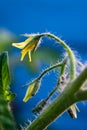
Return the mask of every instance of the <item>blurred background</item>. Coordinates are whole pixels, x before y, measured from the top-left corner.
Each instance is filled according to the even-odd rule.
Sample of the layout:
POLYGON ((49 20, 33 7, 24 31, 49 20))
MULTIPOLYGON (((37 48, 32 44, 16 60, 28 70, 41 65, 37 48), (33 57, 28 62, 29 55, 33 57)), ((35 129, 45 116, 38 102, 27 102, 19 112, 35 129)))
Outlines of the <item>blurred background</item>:
MULTIPOLYGON (((58 71, 52 72, 45 76, 42 81, 41 87, 39 91, 36 96, 31 99, 26 103, 22 101, 25 94, 27 88, 22 86, 30 82, 39 75, 42 71, 43 70, 53 64, 61 60, 62 57, 64 52, 65 52, 62 47, 52 40, 45 38, 44 37, 38 49, 32 56, 33 61, 29 64, 28 59, 27 55, 23 62, 20 61, 21 54, 19 49, 15 48, 11 46, 12 42, 20 42, 26 39, 24 38, 26 37, 21 37, 20 34, 29 33, 35 33, 50 32, 58 36, 68 43, 68 44, 74 51, 77 57, 84 63, 86 62, 87 56, 87 4, 87 0, 0 0, 0 52, 4 51, 8 51, 9 57, 11 76, 11 88, 13 92, 17 94, 16 98, 15 99, 12 103, 12 108, 17 126, 19 130, 20 130, 20 125, 26 126, 24 125, 30 120, 32 121, 35 117, 33 113, 32 114, 32 110, 41 99, 43 99, 48 96, 49 93, 56 84, 57 79, 58 75, 58 71)), ((82 102, 77 104, 82 112, 78 113, 78 118, 74 120, 70 118, 68 114, 66 113, 65 113, 50 126, 49 125, 48 130, 60 130, 69 129, 73 130, 74 129, 85 130, 87 126, 87 103, 82 102)))

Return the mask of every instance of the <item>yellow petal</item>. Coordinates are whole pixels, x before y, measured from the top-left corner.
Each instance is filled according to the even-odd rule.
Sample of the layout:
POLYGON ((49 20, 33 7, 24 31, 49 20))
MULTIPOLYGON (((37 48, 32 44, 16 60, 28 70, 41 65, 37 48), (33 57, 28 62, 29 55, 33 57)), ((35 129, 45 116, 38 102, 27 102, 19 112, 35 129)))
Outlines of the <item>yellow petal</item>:
POLYGON ((28 52, 29 58, 30 63, 31 61, 31 51, 28 52))
POLYGON ((26 54, 27 52, 29 56, 29 60, 31 63, 31 52, 33 49, 35 45, 34 44, 30 44, 24 48, 21 53, 22 53, 21 62, 23 60, 26 54))
POLYGON ((32 36, 31 36, 23 42, 28 43, 32 41, 34 37, 32 36))
POLYGON ((20 49, 23 49, 33 38, 34 37, 29 37, 29 38, 24 41, 25 42, 16 43, 12 43, 12 46, 16 47, 20 49))
POLYGON ((28 43, 22 42, 18 43, 14 43, 11 45, 20 49, 23 49, 26 45, 28 43))
POLYGON ((28 51, 24 51, 24 50, 20 53, 22 53, 21 60, 22 62, 24 58, 27 52, 28 51))
POLYGON ((32 49, 34 52, 39 42, 40 38, 40 36, 31 36, 23 42, 19 43, 13 43, 12 46, 14 46, 20 49, 23 49, 21 53, 22 53, 21 60, 21 62, 24 58, 26 54, 27 52, 28 54, 30 63, 31 61, 31 53, 32 49))

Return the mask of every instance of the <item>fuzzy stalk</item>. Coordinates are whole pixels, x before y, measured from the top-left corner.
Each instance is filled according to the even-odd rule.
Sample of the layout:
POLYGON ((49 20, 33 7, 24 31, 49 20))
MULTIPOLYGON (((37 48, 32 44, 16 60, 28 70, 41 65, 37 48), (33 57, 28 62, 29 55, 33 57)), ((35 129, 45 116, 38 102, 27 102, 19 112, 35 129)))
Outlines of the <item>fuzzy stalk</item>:
POLYGON ((87 87, 86 89, 82 89, 80 90, 74 95, 77 101, 80 101, 87 100, 87 87))
MULTIPOLYGON (((58 63, 57 64, 50 67, 43 71, 37 79, 41 79, 44 75, 50 71, 59 67, 65 68, 62 66, 66 66, 65 65, 67 61, 67 56, 64 60, 58 63)), ((65 71, 63 69, 62 69, 62 71, 65 71)), ((61 74, 62 73, 64 72, 61 72, 61 74)))
POLYGON ((60 77, 63 76, 65 69, 66 64, 68 59, 67 58, 67 57, 63 60, 60 73, 59 78, 57 84, 57 85, 50 93, 46 99, 46 100, 50 100, 48 99, 57 91, 60 86, 59 87, 60 83, 60 77))
POLYGON ((75 57, 70 47, 62 40, 56 36, 50 33, 42 33, 41 36, 46 36, 51 38, 55 40, 63 46, 66 51, 67 51, 70 62, 70 78, 71 80, 75 79, 76 73, 76 68, 75 61, 75 57))
MULTIPOLYGON (((87 66, 83 71, 74 81, 69 83, 66 87, 65 89, 61 94, 61 95, 54 100, 41 114, 41 115, 34 120, 30 126, 28 126, 26 130, 43 130, 55 120, 62 114, 72 105, 76 102, 77 102, 76 97, 74 96, 77 91, 78 93, 78 91, 81 87, 83 83, 84 83, 87 78, 87 66)), ((82 98, 81 99, 80 94, 76 94, 80 96, 76 96, 78 97, 78 101, 83 100, 87 100, 87 96, 84 96, 84 98, 82 98)))
MULTIPOLYGON (((63 46, 63 47, 67 52, 70 62, 70 79, 71 81, 75 79, 76 77, 76 68, 75 57, 73 52, 69 46, 62 40, 56 36, 50 33, 43 33, 40 35, 49 37, 55 40, 63 46)), ((77 109, 73 110, 73 107, 75 108, 76 104, 72 105, 74 106, 71 106, 69 110, 68 109, 69 114, 71 110, 74 116, 73 117, 73 118, 77 118, 76 110, 77 109), (74 113, 75 110, 75 115, 74 113)), ((56 89, 55 90, 56 92, 56 89)))

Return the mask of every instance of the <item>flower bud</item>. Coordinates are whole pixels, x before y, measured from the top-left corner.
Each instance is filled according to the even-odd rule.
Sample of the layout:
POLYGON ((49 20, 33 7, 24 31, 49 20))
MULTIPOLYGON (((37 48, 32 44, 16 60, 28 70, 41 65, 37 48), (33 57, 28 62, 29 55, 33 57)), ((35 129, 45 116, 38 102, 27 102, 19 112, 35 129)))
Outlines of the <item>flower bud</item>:
POLYGON ((40 79, 39 81, 38 79, 30 83, 27 90, 24 98, 23 101, 26 102, 33 96, 36 94, 39 89, 40 85, 40 79))

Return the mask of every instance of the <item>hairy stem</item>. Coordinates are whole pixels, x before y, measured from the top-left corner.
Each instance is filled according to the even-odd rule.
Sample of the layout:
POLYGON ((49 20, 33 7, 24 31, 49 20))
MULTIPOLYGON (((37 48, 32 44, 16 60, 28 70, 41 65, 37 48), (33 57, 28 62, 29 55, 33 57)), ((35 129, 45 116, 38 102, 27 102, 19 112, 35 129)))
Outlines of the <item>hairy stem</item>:
MULTIPOLYGON (((46 36, 52 38, 62 45, 66 51, 67 51, 70 62, 70 79, 71 81, 75 79, 76 75, 76 68, 75 57, 73 52, 69 46, 62 40, 56 36, 52 34, 48 33, 42 33, 42 36, 46 36)), ((73 106, 72 105, 70 109, 72 109, 72 110, 69 111, 72 111, 73 114, 75 110, 75 114, 74 115, 76 116, 72 116, 76 118, 77 117, 76 113, 76 109, 74 109, 73 111, 73 107, 75 108, 76 105, 73 105, 73 106)), ((55 91, 56 91, 56 90, 55 89, 55 91)))
POLYGON ((77 101, 87 100, 87 89, 82 89, 80 90, 74 95, 77 101))
POLYGON ((48 33, 42 33, 41 36, 46 36, 52 38, 58 42, 64 47, 68 54, 68 56, 70 60, 70 78, 71 80, 75 79, 76 73, 76 68, 75 61, 75 57, 70 47, 62 40, 56 36, 52 34, 48 33))
POLYGON ((46 99, 47 100, 58 90, 60 83, 60 77, 64 74, 65 70, 65 66, 67 62, 67 58, 66 57, 62 63, 60 75, 58 80, 57 85, 50 93, 46 99))
MULTIPOLYGON (((75 57, 73 52, 69 46, 62 40, 56 36, 52 34, 48 33, 43 33, 42 36, 46 36, 52 38, 58 42, 63 46, 66 51, 67 51, 70 62, 70 79, 71 81, 75 79, 76 75, 76 68, 75 57)), ((69 111, 72 111, 73 115, 74 115, 76 116, 72 116, 76 118, 77 118, 76 111, 76 109, 74 109, 73 111, 73 107, 75 108, 76 105, 74 104, 73 106, 72 105, 70 109, 72 109, 72 110, 69 111), (75 110, 75 114, 74 113, 75 110)))
MULTIPOLYGON (((42 113, 37 119, 33 121, 31 125, 26 129, 28 130, 42 130, 44 129, 63 113, 72 105, 77 101, 74 95, 80 88, 87 78, 87 66, 80 75, 72 82, 67 85, 65 89, 58 98, 55 99, 42 113)), ((84 96, 86 97, 82 100, 87 100, 87 96, 84 96)), ((77 100, 80 101, 80 97, 78 96, 79 99, 77 100)))
POLYGON ((38 78, 39 79, 40 79, 48 72, 59 67, 60 67, 64 66, 67 60, 67 58, 66 58, 61 62, 48 68, 44 71, 42 72, 38 78))

